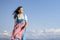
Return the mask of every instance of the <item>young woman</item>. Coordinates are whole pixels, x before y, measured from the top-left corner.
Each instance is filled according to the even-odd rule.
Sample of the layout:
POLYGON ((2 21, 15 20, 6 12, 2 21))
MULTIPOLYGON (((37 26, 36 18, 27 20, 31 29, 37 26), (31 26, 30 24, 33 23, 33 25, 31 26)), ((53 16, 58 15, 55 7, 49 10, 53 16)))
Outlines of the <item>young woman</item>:
POLYGON ((28 24, 27 19, 27 15, 25 14, 23 14, 23 8, 24 7, 20 6, 14 11, 13 16, 14 14, 14 28, 12 33, 11 40, 26 40, 25 36, 25 32, 27 27, 27 22, 28 24))

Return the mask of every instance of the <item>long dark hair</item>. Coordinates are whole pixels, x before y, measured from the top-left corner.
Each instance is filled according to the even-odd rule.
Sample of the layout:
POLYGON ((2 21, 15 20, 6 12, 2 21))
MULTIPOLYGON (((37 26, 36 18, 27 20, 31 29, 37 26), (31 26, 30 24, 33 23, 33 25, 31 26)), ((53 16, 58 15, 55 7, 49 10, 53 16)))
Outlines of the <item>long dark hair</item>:
POLYGON ((20 6, 13 12, 14 18, 15 19, 19 13, 18 11, 21 7, 22 9, 22 6, 20 6))

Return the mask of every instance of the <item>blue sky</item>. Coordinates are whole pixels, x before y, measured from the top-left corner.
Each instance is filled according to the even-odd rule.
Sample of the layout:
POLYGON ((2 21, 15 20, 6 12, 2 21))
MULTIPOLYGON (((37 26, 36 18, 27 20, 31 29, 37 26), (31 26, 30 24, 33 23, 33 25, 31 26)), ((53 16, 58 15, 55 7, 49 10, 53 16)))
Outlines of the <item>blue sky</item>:
POLYGON ((4 32, 2 31, 7 30, 9 34, 10 33, 11 33, 13 29, 14 20, 13 17, 12 13, 13 13, 15 9, 19 6, 23 6, 24 10, 24 13, 27 14, 28 18, 29 25, 28 26, 27 31, 32 30, 38 30, 43 29, 56 28, 60 28, 60 0, 0 0, 0 32, 4 32))

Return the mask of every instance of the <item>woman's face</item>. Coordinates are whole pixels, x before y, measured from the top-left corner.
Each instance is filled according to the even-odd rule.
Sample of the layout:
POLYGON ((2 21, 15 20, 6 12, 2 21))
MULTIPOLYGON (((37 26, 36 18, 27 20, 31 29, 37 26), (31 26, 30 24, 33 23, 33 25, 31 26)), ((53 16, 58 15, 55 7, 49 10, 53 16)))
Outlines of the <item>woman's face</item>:
POLYGON ((23 13, 23 8, 21 8, 17 11, 20 13, 23 13))

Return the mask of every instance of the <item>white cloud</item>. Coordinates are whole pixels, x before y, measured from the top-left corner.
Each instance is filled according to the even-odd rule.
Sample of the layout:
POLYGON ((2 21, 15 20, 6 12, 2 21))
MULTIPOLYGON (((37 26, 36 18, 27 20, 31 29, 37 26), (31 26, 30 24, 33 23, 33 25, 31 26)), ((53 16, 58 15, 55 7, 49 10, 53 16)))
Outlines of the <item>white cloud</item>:
POLYGON ((8 32, 5 30, 3 33, 3 35, 9 36, 8 32))
POLYGON ((1 32, 0 35, 2 34, 1 32))
POLYGON ((0 35, 3 36, 10 36, 7 30, 2 31, 4 32, 0 32, 0 35))
POLYGON ((27 35, 31 37, 37 38, 42 37, 46 37, 50 36, 53 37, 51 36, 55 37, 60 36, 60 28, 58 29, 50 28, 52 29, 48 29, 40 30, 41 29, 37 30, 39 29, 35 30, 30 30, 28 34, 27 35), (30 33, 30 34, 29 35, 29 33, 30 33))
POLYGON ((60 32, 60 29, 56 29, 52 28, 53 29, 46 29, 45 31, 47 32, 58 33, 60 32))

